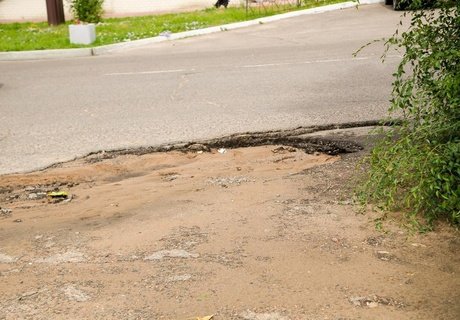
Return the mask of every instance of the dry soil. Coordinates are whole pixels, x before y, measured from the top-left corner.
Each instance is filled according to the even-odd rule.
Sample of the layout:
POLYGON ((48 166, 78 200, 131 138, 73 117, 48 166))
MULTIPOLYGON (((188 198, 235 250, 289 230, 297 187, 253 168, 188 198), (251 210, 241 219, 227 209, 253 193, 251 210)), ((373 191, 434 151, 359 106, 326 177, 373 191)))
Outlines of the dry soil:
POLYGON ((296 148, 270 145, 223 150, 156 153, 143 155, 124 155, 109 159, 90 157, 39 172, 0 177, 0 282, 0 319, 193 319, 213 314, 215 319, 281 320, 290 319, 460 319, 459 239, 457 231, 446 225, 438 225, 435 232, 420 235, 401 226, 397 219, 385 222, 383 231, 376 230, 374 220, 379 214, 370 210, 360 215, 351 200, 352 174, 363 152, 345 155, 308 154, 296 148), (52 190, 66 191, 69 195, 67 201, 56 202, 45 195, 52 190))

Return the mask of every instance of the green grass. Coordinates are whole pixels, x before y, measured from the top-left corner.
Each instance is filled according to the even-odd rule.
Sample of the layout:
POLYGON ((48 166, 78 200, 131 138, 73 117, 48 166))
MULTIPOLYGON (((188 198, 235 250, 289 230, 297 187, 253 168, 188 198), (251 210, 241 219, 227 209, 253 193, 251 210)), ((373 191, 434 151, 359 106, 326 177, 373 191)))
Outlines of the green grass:
MULTIPOLYGON (((140 17, 114 18, 105 19, 102 23, 97 25, 97 41, 90 46, 98 46, 152 37, 156 36, 165 31, 169 31, 174 33, 241 21, 249 20, 282 12, 298 10, 299 8, 294 6, 285 6, 262 9, 251 9, 247 15, 245 8, 211 9, 186 13, 144 16, 140 17)), ((0 24, 0 51, 16 51, 73 48, 80 48, 85 46, 70 44, 68 37, 68 24, 57 26, 50 26, 45 22, 37 23, 16 23, 0 24)), ((342 2, 346 0, 306 0, 300 8, 302 9, 336 3, 342 2)))

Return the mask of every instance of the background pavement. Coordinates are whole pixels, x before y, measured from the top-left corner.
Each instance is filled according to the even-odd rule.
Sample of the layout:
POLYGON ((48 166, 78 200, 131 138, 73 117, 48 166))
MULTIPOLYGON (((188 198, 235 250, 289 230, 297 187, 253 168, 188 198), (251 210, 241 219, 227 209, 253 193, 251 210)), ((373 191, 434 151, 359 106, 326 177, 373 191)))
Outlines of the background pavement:
POLYGON ((0 62, 0 174, 31 170, 100 150, 155 145, 163 143, 209 138, 239 132, 289 128, 301 126, 374 119, 385 116, 391 89, 392 73, 400 57, 393 53, 383 65, 379 59, 383 51, 382 43, 367 48, 356 58, 351 57, 353 52, 369 41, 391 35, 400 19, 400 14, 380 4, 314 15, 305 16, 249 28, 176 41, 160 43, 107 56, 43 61, 0 62))

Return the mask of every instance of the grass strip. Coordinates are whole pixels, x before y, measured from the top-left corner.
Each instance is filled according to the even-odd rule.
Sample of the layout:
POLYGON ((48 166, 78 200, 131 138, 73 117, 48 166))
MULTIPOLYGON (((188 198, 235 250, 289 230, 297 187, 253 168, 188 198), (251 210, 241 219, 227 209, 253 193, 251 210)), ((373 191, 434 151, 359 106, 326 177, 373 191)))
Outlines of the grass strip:
POLYGON ((53 49, 78 48, 91 47, 136 40, 158 36, 161 32, 170 32, 174 33, 198 29, 236 22, 244 21, 286 12, 343 2, 345 0, 305 0, 300 7, 294 6, 276 6, 260 8, 251 8, 247 13, 245 7, 230 7, 226 9, 219 9, 211 8, 192 12, 120 18, 108 18, 97 25, 97 40, 90 46, 70 44, 69 39, 68 26, 71 22, 58 26, 48 26, 47 22, 8 23, 0 24, 0 51, 19 51, 53 49))

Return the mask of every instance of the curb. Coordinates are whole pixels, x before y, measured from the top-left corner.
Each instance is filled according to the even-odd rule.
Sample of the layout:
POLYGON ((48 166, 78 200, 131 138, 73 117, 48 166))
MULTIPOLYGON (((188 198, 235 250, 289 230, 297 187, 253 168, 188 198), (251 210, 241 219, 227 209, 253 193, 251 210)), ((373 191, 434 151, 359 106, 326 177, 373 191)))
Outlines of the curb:
MULTIPOLYGON (((238 29, 261 24, 273 22, 300 16, 323 13, 327 12, 356 7, 358 3, 351 1, 319 7, 296 11, 240 22, 194 30, 171 34, 167 36, 160 35, 155 37, 101 46, 90 48, 66 49, 37 50, 29 51, 22 51, 0 52, 0 61, 38 60, 81 57, 96 56, 107 54, 128 49, 135 48, 157 43, 220 32, 238 29)), ((384 3, 384 0, 358 0, 360 5, 384 3)))
POLYGON ((22 51, 0 52, 0 61, 8 61, 31 60, 38 60, 53 59, 64 58, 85 57, 93 55, 92 48, 79 48, 75 49, 58 49, 44 50, 22 51))

